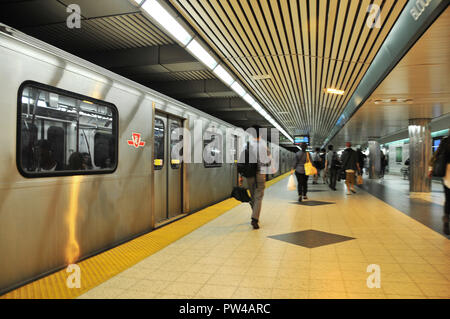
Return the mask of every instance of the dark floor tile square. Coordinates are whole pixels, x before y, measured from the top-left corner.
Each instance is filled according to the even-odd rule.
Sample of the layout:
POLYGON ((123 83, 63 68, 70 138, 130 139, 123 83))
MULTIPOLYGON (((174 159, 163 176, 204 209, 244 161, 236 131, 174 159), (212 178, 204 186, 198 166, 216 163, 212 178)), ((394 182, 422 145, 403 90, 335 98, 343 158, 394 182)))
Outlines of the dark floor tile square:
POLYGON ((269 238, 287 242, 293 244, 309 248, 314 248, 327 245, 334 244, 341 242, 356 239, 354 238, 325 232, 313 230, 308 230, 306 231, 302 231, 271 236, 269 238))
POLYGON ((311 200, 304 200, 301 202, 293 202, 293 204, 296 204, 304 206, 318 206, 327 205, 336 204, 332 202, 319 201, 311 200))

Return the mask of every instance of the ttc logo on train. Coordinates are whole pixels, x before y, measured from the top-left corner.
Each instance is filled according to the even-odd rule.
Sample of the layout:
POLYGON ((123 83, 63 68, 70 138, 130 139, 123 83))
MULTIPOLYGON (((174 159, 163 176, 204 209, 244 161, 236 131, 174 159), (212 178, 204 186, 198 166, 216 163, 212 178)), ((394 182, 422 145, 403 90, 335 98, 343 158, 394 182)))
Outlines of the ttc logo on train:
POLYGON ((143 147, 145 146, 145 142, 143 141, 141 141, 141 134, 139 133, 132 133, 132 139, 127 141, 128 143, 128 145, 134 146, 136 148, 143 147))

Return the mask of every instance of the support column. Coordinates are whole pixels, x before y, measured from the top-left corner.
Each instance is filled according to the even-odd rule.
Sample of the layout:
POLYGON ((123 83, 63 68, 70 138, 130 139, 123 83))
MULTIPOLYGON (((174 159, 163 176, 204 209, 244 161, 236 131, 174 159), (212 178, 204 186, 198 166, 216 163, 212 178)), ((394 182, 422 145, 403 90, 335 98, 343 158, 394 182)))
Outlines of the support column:
POLYGON ((410 119, 408 129, 410 142, 409 146, 410 166, 410 192, 424 192, 429 193, 431 190, 431 180, 428 176, 428 165, 431 158, 432 144, 431 132, 429 124, 430 124, 430 119, 410 119))
POLYGON ((378 179, 380 174, 381 168, 381 161, 380 163, 381 156, 381 152, 379 143, 376 141, 370 141, 368 142, 369 152, 369 179, 378 179))

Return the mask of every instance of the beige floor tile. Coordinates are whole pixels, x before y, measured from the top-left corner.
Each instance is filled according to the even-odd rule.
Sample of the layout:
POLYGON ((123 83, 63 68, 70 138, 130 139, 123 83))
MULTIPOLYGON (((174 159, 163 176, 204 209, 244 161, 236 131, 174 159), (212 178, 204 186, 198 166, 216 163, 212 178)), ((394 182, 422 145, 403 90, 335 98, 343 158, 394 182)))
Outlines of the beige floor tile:
POLYGON ((386 295, 403 295, 407 296, 409 295, 413 296, 415 295, 420 296, 424 296, 424 294, 423 293, 415 283, 395 282, 389 282, 381 280, 381 287, 386 295))
POLYGON ((145 279, 152 280, 153 280, 175 281, 178 277, 180 277, 183 272, 182 271, 178 271, 172 270, 171 271, 167 270, 163 270, 159 269, 160 270, 153 271, 146 273, 145 278, 145 279))
POLYGON ((109 288, 128 289, 139 281, 135 278, 131 278, 116 276, 111 279, 105 282, 98 287, 109 288))
POLYGON ((311 278, 309 282, 310 286, 310 290, 314 290, 340 292, 346 292, 344 284, 345 283, 341 280, 333 280, 317 279, 313 279, 311 278))
POLYGON ((195 296, 201 288, 202 288, 203 284, 188 283, 178 282, 174 282, 176 283, 171 283, 164 288, 161 292, 165 294, 171 294, 187 296, 195 296))
POLYGON ((225 274, 221 274, 217 273, 213 275, 212 275, 207 282, 208 285, 216 285, 235 286, 239 286, 244 277, 244 275, 225 274))
POLYGON ((279 271, 279 268, 277 267, 263 267, 257 266, 253 267, 251 266, 248 270, 246 274, 246 275, 257 276, 276 277, 279 271))
POLYGON ((426 299, 426 297, 424 296, 419 296, 403 295, 392 295, 389 294, 387 295, 387 299, 426 299))
POLYGON ((236 286, 231 286, 217 285, 205 284, 199 291, 196 295, 195 298, 210 298, 229 299, 233 296, 234 292, 238 289, 236 286))
POLYGON ((412 283, 413 281, 410 275, 407 274, 409 273, 403 272, 389 272, 381 270, 381 281, 396 282, 408 282, 412 283))
POLYGON ((138 282, 129 288, 127 289, 129 290, 145 292, 151 292, 155 293, 159 292, 169 285, 171 283, 170 281, 156 280, 139 280, 138 282))
POLYGON ((117 298, 120 294, 124 293, 127 290, 115 288, 101 288, 97 287, 92 289, 86 293, 78 297, 80 299, 113 299, 117 298))
POLYGON ((270 299, 272 294, 272 289, 264 288, 256 288, 238 287, 236 291, 234 293, 232 297, 234 299, 270 299))
POLYGON ((328 270, 314 269, 314 268, 310 270, 310 278, 313 279, 323 279, 338 280, 342 280, 342 274, 340 270, 338 269, 328 270))
POLYGON ((370 294, 358 293, 354 293, 348 292, 348 298, 353 299, 387 299, 387 296, 381 293, 370 294))
POLYGON ((369 288, 367 284, 367 280, 348 280, 343 282, 348 293, 353 293, 372 294, 384 294, 381 288, 369 288))
POLYGON ((203 256, 205 257, 201 257, 197 262, 197 264, 216 265, 222 265, 226 262, 227 258, 218 257, 214 256, 203 256))
POLYGON ((115 298, 120 299, 152 299, 155 297, 155 293, 154 292, 142 291, 138 291, 128 290, 120 294, 115 298))
POLYGON ((394 256, 395 260, 399 263, 404 264, 428 264, 428 262, 423 258, 419 256, 394 256))
POLYGON ((272 288, 275 280, 275 277, 271 277, 257 276, 245 275, 240 283, 240 287, 255 288, 272 288))
POLYGON ((309 288, 309 279, 293 278, 278 278, 274 281, 273 286, 273 288, 279 289, 300 290, 308 290, 309 288))
POLYGON ((338 292, 330 291, 324 291, 310 290, 309 293, 309 299, 347 299, 348 297, 347 293, 343 291, 338 292))
POLYGON ((419 283, 441 284, 445 284, 450 286, 450 281, 443 275, 437 272, 424 273, 418 272, 413 272, 415 273, 410 273, 409 275, 414 282, 419 283))
POLYGON ((271 298, 274 299, 308 299, 309 295, 309 291, 308 290, 290 289, 273 289, 272 292, 271 298))
POLYGON ((342 278, 344 281, 351 280, 366 280, 370 275, 369 273, 361 271, 343 270, 341 273, 342 278))
POLYGON ((441 284, 423 283, 419 282, 417 284, 422 291, 423 291, 426 297, 435 296, 443 298, 450 298, 450 285, 448 284, 441 284))
POLYGON ((310 272, 310 268, 290 268, 280 267, 277 276, 279 278, 299 278, 308 279, 309 277, 310 272))
POLYGON ((214 274, 220 267, 220 265, 215 265, 199 264, 195 264, 191 266, 187 268, 186 267, 186 271, 190 272, 205 273, 210 274, 214 274))
POLYGON ((251 266, 233 266, 225 265, 220 267, 219 267, 216 272, 216 274, 222 274, 239 275, 243 275, 247 273, 250 267, 251 266))
POLYGON ((155 294, 153 298, 156 299, 189 299, 193 298, 192 296, 182 295, 172 294, 164 293, 162 294, 155 294))
POLYGON ((401 263, 400 265, 402 269, 408 273, 408 274, 417 273, 417 272, 421 273, 425 272, 430 273, 436 273, 437 271, 434 266, 427 264, 407 264, 401 263))
POLYGON ((180 282, 193 283, 203 284, 207 282, 212 275, 213 274, 204 273, 186 272, 179 276, 176 280, 176 282, 180 282))
POLYGON ((365 262, 339 262, 339 267, 343 272, 345 271, 349 271, 362 272, 366 273, 367 268, 369 264, 365 262))

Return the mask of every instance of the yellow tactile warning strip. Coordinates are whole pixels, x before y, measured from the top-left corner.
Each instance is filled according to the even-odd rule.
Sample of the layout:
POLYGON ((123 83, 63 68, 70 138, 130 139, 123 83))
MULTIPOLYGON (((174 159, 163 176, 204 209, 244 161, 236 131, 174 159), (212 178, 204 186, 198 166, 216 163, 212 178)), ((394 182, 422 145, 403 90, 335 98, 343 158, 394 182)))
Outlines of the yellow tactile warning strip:
MULTIPOLYGON (((82 288, 68 288, 66 282, 70 274, 64 269, 28 284, 1 296, 0 299, 66 299, 75 298, 79 296, 139 262, 169 245, 184 236, 235 207, 241 203, 231 198, 211 206, 156 230, 92 257, 77 263, 81 270, 82 288)), ((290 173, 287 173, 265 183, 267 188, 274 184, 287 177, 290 173)))

